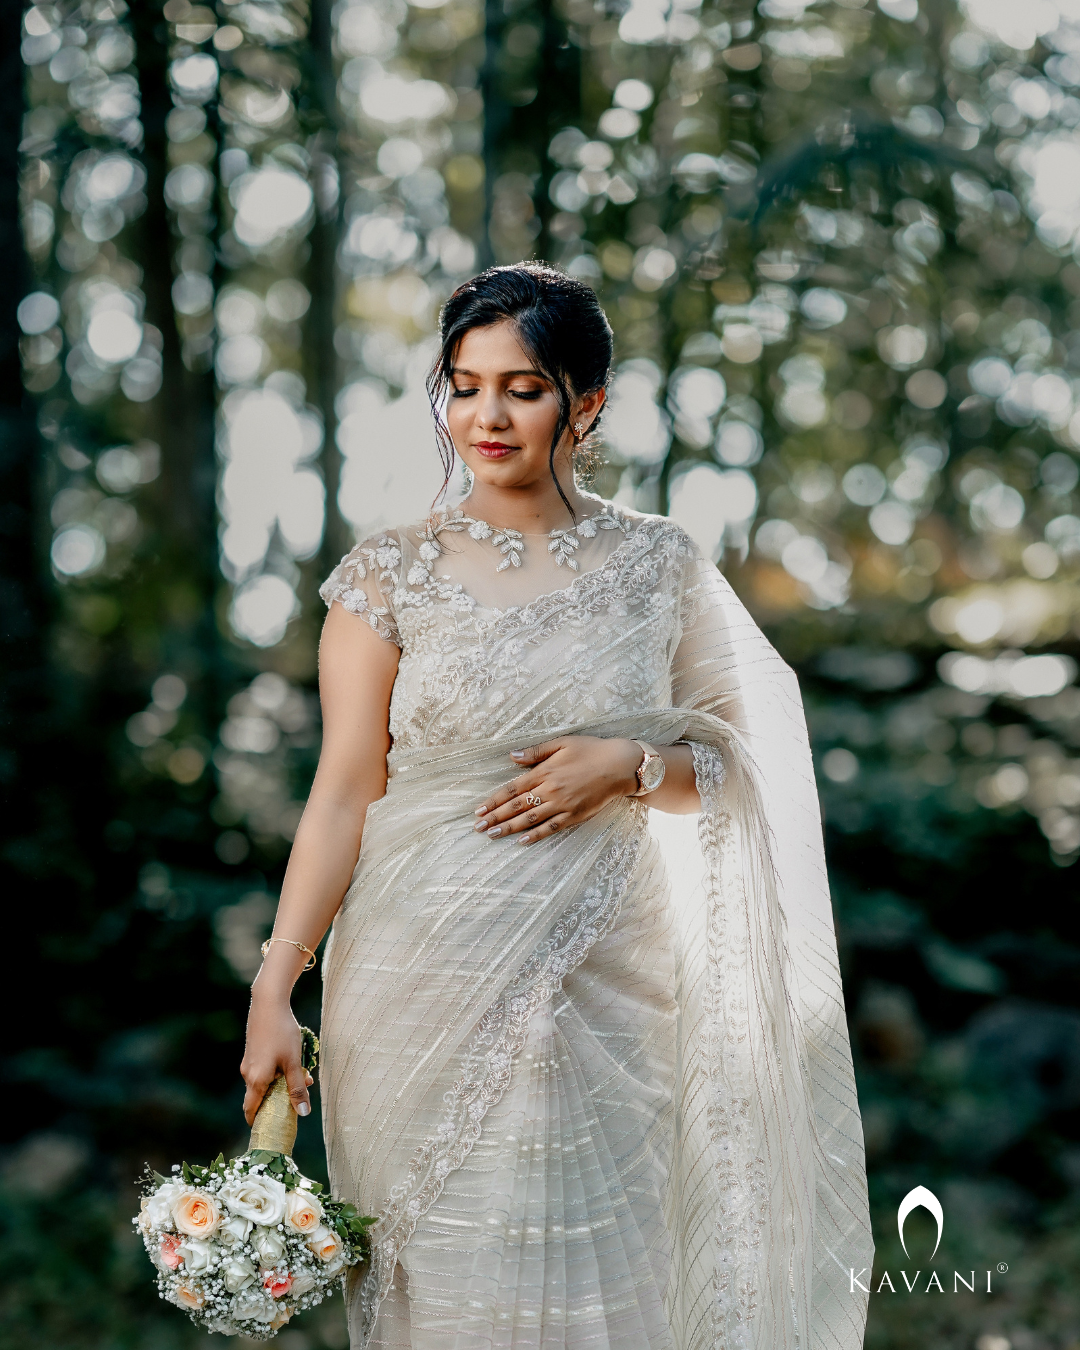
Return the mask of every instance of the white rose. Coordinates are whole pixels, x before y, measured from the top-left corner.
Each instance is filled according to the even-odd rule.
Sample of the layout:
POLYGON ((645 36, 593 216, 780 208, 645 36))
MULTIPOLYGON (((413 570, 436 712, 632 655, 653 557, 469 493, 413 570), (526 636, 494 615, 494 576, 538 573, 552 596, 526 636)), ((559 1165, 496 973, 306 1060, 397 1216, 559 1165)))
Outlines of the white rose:
POLYGON ((256 1272, 250 1262, 240 1256, 231 1256, 226 1259, 221 1268, 221 1275, 227 1291, 232 1294, 238 1293, 254 1280, 256 1272))
POLYGON ((299 1297, 311 1291, 316 1286, 316 1277, 309 1271, 302 1271, 294 1276, 290 1293, 291 1297, 299 1297))
POLYGON ((232 1215, 221 1222, 216 1236, 223 1246, 230 1248, 244 1242, 247 1238, 252 1229, 253 1225, 251 1221, 238 1215, 232 1215))
POLYGON ((308 1236, 315 1231, 320 1224, 323 1216, 322 1206, 316 1197, 307 1191, 296 1188, 287 1195, 284 1223, 287 1229, 308 1236))
POLYGON ((182 1258, 185 1272, 191 1274, 197 1274, 209 1269, 213 1254, 213 1243, 193 1238, 189 1238, 179 1244, 177 1249, 182 1258))
POLYGON ((250 1288, 242 1291, 234 1297, 230 1310, 231 1315, 236 1321, 251 1320, 266 1322, 272 1322, 277 1314, 277 1308, 273 1300, 266 1295, 261 1288, 250 1288))
POLYGON ((264 1266, 274 1266, 284 1254, 286 1247, 286 1241, 284 1235, 268 1228, 258 1227, 251 1241, 259 1257, 260 1264, 264 1266))
POLYGON ((285 1209, 286 1192, 283 1184, 270 1177, 249 1175, 227 1184, 220 1190, 220 1197, 231 1212, 260 1225, 272 1226, 282 1221, 285 1209))
POLYGON ((172 1224, 172 1206, 185 1188, 181 1182, 166 1182, 150 1195, 143 1199, 142 1213, 150 1227, 158 1228, 172 1224))
POLYGON ((328 1263, 334 1260, 342 1250, 342 1243, 337 1234, 324 1225, 320 1225, 309 1237, 306 1244, 313 1253, 324 1263, 328 1263))

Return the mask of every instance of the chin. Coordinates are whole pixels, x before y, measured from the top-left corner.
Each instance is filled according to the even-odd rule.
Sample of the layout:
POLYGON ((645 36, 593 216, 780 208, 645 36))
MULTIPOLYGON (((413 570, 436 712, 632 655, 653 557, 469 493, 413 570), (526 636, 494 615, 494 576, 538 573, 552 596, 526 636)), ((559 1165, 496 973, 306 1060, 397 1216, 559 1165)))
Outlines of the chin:
POLYGON ((532 471, 528 462, 511 456, 504 460, 489 461, 479 456, 470 456, 469 460, 462 459, 472 473, 475 480, 491 486, 517 487, 534 480, 537 475, 532 471))

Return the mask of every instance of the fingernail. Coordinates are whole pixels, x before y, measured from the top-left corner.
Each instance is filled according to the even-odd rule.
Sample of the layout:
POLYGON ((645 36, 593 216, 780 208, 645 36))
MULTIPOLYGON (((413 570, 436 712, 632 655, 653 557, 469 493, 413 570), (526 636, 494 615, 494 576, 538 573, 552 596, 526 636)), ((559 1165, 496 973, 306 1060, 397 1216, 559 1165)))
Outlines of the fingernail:
POLYGON ((501 827, 497 826, 488 831, 489 837, 496 837, 501 835, 502 831, 501 827))
POLYGON ((486 807, 480 807, 475 809, 474 814, 479 815, 485 814, 487 809, 486 807))
POLYGON ((488 823, 486 819, 480 819, 474 826, 475 831, 482 831, 486 828, 488 823))
POLYGON ((510 757, 517 759, 523 758, 526 753, 522 750, 515 750, 511 752, 510 757))
POLYGON ((520 842, 524 845, 530 843, 530 836, 525 834, 520 842))
POLYGON ((306 1102, 302 1102, 296 1107, 296 1112, 299 1116, 306 1117, 310 1112, 310 1105, 306 1102))

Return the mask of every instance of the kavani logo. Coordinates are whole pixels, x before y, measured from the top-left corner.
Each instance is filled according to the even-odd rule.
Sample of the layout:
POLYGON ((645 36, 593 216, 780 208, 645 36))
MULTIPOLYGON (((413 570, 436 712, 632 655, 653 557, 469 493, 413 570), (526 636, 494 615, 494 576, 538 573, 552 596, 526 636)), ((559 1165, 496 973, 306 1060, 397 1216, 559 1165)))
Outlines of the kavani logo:
POLYGON ((930 1259, 932 1260, 940 1244, 944 1222, 942 1206, 936 1196, 927 1188, 919 1186, 908 1193, 899 1206, 897 1220, 900 1239, 905 1255, 911 1258, 905 1242, 904 1225, 909 1214, 918 1207, 926 1208, 935 1219, 937 1227, 937 1240, 930 1259))
MULTIPOLYGON (((944 1213, 939 1199, 925 1186, 916 1186, 902 1199, 897 1214, 898 1233, 905 1256, 911 1259, 905 1235, 905 1224, 910 1214, 919 1207, 925 1209, 935 1220, 937 1233, 934 1248, 930 1255, 932 1261, 940 1245, 944 1227, 944 1213)), ((924 1292, 946 1293, 946 1289, 937 1271, 931 1270, 924 1286, 921 1282, 924 1272, 918 1269, 910 1278, 907 1270, 901 1270, 900 1276, 907 1293, 924 1292)), ((875 1290, 862 1282, 864 1278, 870 1278, 870 1271, 865 1268, 857 1272, 850 1267, 850 1293, 858 1291, 866 1293, 898 1292, 897 1285, 887 1270, 883 1272, 875 1290)), ((967 1292, 976 1293, 976 1271, 962 1272, 953 1270, 953 1293, 960 1292, 961 1287, 967 1292)), ((991 1283, 992 1270, 986 1270, 986 1294, 992 1293, 991 1283)), ((998 1273, 1004 1274, 1008 1268, 1004 1262, 997 1266, 998 1273)))

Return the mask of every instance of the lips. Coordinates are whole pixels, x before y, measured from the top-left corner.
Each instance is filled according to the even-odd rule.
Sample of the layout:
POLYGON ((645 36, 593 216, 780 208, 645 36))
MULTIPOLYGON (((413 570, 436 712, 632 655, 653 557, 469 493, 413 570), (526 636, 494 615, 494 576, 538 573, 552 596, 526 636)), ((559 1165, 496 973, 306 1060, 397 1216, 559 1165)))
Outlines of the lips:
POLYGON ((495 442, 480 442, 475 444, 474 448, 483 456, 490 459, 499 459, 513 452, 517 447, 495 442))

